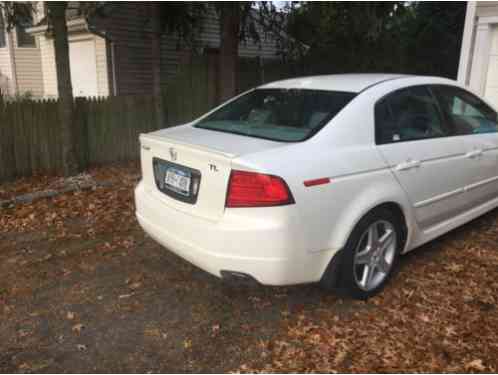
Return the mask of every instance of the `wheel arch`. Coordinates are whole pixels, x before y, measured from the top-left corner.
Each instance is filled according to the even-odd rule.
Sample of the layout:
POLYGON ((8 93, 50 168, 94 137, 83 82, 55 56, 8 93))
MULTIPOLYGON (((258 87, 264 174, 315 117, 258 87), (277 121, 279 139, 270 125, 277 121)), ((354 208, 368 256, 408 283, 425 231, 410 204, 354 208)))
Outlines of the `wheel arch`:
POLYGON ((344 210, 339 221, 342 224, 335 227, 331 236, 331 243, 336 248, 342 249, 346 244, 349 237, 360 220, 369 213, 375 210, 384 208, 390 210, 399 218, 403 225, 403 240, 404 240, 402 253, 406 252, 413 238, 416 227, 413 217, 413 213, 411 205, 407 198, 406 194, 396 182, 396 185, 390 184, 382 184, 382 186, 372 186, 364 191, 365 192, 352 201, 344 210))
POLYGON ((410 242, 414 235, 412 220, 412 214, 411 207, 404 194, 397 200, 394 195, 391 198, 379 199, 369 204, 358 204, 359 208, 354 215, 350 213, 348 224, 338 233, 341 237, 342 246, 338 247, 339 250, 333 254, 322 274, 320 283, 327 289, 336 289, 338 281, 341 276, 341 266, 343 262, 346 244, 351 234, 361 219, 373 211, 381 209, 387 209, 394 213, 400 220, 402 224, 403 248, 402 253, 406 252, 410 242))

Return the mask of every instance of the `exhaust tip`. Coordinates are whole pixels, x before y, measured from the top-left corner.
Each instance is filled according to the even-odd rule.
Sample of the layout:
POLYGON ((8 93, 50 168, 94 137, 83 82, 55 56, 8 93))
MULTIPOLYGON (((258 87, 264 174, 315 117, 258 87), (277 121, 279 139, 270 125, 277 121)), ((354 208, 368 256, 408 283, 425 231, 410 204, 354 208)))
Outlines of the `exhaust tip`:
POLYGON ((221 270, 220 273, 222 279, 232 284, 253 285, 261 285, 255 278, 248 274, 243 273, 241 272, 225 270, 221 270))

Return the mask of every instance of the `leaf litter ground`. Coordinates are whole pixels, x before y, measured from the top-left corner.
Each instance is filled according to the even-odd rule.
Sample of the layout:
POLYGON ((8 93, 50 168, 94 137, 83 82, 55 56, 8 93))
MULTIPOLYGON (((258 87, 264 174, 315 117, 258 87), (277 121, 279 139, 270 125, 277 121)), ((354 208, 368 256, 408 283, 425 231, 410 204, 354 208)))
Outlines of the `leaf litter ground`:
MULTIPOLYGON (((141 231, 134 217, 133 190, 140 172, 136 164, 91 169, 88 173, 97 181, 112 181, 112 186, 65 194, 0 211, 0 372, 73 372, 498 372, 498 209, 402 258, 400 270, 382 294, 365 302, 349 301, 310 285, 283 288, 233 285, 224 283, 189 264, 157 245, 141 231)), ((16 195, 57 186, 62 180, 56 177, 37 176, 0 185, 0 198, 9 199, 16 195)))

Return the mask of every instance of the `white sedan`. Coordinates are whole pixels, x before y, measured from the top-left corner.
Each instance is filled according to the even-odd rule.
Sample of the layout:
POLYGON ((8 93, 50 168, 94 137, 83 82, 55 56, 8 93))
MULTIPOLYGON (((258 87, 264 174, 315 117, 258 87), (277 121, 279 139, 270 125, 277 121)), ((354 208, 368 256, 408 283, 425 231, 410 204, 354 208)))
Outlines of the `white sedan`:
POLYGON ((352 74, 298 78, 270 83, 244 93, 189 124, 140 135, 143 178, 136 189, 136 215, 143 229, 158 242, 195 265, 219 277, 250 279, 263 284, 278 285, 318 282, 329 288, 340 288, 356 298, 366 298, 380 291, 392 274, 400 255, 421 245, 495 208, 498 203, 498 155, 497 114, 489 104, 446 78, 375 74, 352 74))

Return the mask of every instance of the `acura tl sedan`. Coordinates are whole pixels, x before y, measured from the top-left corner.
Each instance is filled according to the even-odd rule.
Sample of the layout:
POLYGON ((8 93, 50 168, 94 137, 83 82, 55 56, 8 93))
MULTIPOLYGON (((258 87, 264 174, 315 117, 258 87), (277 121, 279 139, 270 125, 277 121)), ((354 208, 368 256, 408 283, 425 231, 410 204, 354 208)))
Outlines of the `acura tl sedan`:
POLYGON ((317 282, 326 287, 345 291, 354 298, 365 299, 379 292, 390 278, 401 255, 495 208, 498 203, 498 140, 497 114, 490 104, 448 79, 433 77, 375 74, 353 74, 309 77, 285 80, 264 85, 238 96, 189 124, 140 135, 143 178, 135 192, 137 218, 144 230, 160 244, 209 273, 228 279, 245 279, 269 285, 282 285, 317 282))

